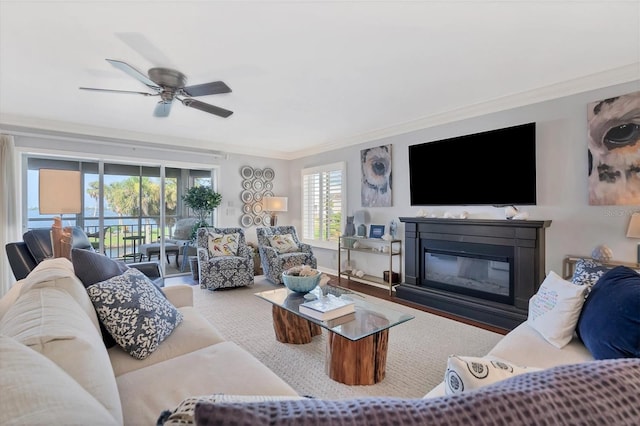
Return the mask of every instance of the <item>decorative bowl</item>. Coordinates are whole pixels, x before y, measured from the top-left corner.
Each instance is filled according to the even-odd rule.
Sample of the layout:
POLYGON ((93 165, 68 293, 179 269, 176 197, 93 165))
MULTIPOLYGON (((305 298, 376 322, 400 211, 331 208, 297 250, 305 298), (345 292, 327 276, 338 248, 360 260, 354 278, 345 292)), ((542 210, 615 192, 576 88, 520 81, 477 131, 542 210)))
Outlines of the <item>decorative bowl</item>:
POLYGON ((307 293, 315 288, 319 284, 322 274, 317 270, 315 275, 308 276, 294 275, 290 274, 288 270, 282 273, 282 278, 285 286, 289 289, 295 292, 300 293, 307 293))

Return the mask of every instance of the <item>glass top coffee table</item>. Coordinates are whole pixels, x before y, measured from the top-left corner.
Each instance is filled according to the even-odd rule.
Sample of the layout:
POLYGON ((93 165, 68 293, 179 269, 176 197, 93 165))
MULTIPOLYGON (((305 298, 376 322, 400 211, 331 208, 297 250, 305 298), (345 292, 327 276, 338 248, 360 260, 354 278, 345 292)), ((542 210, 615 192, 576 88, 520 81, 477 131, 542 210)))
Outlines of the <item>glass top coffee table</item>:
POLYGON ((311 342, 313 336, 321 334, 323 328, 328 330, 325 370, 333 380, 350 385, 370 385, 382 381, 385 375, 389 328, 411 320, 414 316, 388 308, 382 305, 368 302, 363 296, 337 287, 328 287, 330 293, 353 300, 355 304, 355 313, 327 321, 318 320, 300 313, 299 305, 314 298, 320 297, 321 291, 318 287, 306 295, 293 292, 284 287, 255 293, 257 297, 272 303, 273 326, 277 340, 283 343, 302 344, 311 342))

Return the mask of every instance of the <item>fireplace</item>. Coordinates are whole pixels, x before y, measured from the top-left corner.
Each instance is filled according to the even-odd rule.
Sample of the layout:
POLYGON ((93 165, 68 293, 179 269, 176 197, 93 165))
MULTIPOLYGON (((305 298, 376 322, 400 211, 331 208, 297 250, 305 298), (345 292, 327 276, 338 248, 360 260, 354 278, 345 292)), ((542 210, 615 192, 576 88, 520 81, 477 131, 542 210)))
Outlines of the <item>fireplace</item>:
POLYGON ((489 220, 413 218, 399 218, 405 225, 405 281, 396 288, 396 296, 404 299, 470 319, 506 329, 512 329, 526 319, 529 299, 537 290, 544 276, 544 231, 551 221, 489 220))

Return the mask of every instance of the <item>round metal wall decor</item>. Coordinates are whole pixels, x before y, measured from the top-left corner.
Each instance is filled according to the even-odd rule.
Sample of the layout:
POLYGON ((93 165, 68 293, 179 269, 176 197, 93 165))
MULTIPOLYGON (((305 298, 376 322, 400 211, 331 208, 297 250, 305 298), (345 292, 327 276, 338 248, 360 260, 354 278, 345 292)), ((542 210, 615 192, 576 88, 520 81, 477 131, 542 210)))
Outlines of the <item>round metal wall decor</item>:
POLYGON ((243 203, 242 210, 243 214, 240 218, 240 225, 244 227, 268 225, 270 221, 268 213, 264 211, 264 207, 263 202, 265 197, 274 196, 273 191, 273 180, 275 177, 275 171, 271 168, 260 169, 249 166, 244 166, 240 168, 240 173, 243 179, 241 183, 242 189, 240 197, 243 203))

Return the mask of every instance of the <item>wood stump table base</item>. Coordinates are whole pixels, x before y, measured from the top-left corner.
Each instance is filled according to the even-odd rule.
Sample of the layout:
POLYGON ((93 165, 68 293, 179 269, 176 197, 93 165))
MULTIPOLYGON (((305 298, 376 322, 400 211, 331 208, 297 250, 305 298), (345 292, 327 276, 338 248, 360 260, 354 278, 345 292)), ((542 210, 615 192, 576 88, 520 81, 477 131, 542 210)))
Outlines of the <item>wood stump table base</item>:
POLYGON ((330 331, 328 332, 325 369, 329 377, 335 381, 349 385, 372 385, 378 383, 384 379, 386 371, 386 364, 388 341, 388 329, 356 341, 352 341, 330 331))
POLYGON ((321 327, 287 310, 276 305, 272 305, 272 311, 273 325, 276 338, 280 343, 299 344, 306 344, 311 342, 313 337, 317 335, 321 335, 322 331, 321 327))

